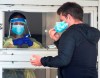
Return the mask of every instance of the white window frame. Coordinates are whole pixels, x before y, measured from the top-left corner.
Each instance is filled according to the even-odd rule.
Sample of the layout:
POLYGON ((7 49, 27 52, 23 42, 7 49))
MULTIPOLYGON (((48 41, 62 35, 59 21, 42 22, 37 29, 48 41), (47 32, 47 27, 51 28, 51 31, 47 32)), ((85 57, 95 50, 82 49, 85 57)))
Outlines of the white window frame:
MULTIPOLYGON (((99 38, 98 47, 98 78, 100 78, 100 40, 99 38)), ((98 5, 99 3, 98 8, 98 28, 100 31, 100 0, 99 0, 98 5)))
POLYGON ((90 18, 91 24, 89 24, 93 27, 97 28, 97 7, 83 7, 84 13, 90 13, 91 15, 90 14, 91 20, 90 18))

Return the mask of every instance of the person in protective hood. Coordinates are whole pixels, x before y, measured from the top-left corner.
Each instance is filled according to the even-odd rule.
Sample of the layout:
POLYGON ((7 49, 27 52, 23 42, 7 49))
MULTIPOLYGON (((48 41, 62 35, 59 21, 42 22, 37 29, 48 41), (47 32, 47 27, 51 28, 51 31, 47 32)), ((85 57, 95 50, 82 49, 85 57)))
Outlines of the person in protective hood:
POLYGON ((62 28, 64 27, 68 28, 60 35, 57 33, 64 31, 62 30, 59 31, 59 28, 53 27, 55 28, 50 29, 49 33, 51 38, 56 41, 54 42, 58 49, 58 55, 54 57, 50 56, 44 57, 42 57, 38 55, 33 55, 34 60, 30 59, 31 64, 37 66, 42 66, 40 65, 51 67, 57 67, 58 69, 58 78, 98 78, 97 67, 97 56, 98 54, 97 45, 100 38, 100 31, 97 29, 93 27, 90 27, 90 25, 83 23, 83 11, 82 7, 78 4, 73 2, 67 2, 63 4, 57 11, 58 14, 62 23, 61 27, 64 23, 66 23, 66 27, 65 24, 62 28))
POLYGON ((40 43, 33 38, 31 38, 31 36, 27 23, 26 18, 23 14, 16 12, 12 14, 9 19, 10 25, 9 29, 9 33, 8 37, 4 42, 4 43, 3 47, 6 48, 42 48, 42 47, 41 43, 40 43), (28 31, 28 34, 26 34, 26 31, 28 31))
MULTIPOLYGON (((40 42, 36 41, 35 39, 31 38, 31 35, 29 29, 27 25, 26 17, 22 14, 18 12, 15 12, 10 16, 9 21, 10 22, 9 33, 8 38, 5 39, 3 47, 6 48, 43 48, 40 42), (28 30, 28 34, 25 33, 26 29, 28 30)), ((14 69, 10 70, 11 69, 6 69, 5 71, 4 69, 3 77, 6 78, 36 78, 34 71, 34 70, 27 69, 23 70, 14 69)))

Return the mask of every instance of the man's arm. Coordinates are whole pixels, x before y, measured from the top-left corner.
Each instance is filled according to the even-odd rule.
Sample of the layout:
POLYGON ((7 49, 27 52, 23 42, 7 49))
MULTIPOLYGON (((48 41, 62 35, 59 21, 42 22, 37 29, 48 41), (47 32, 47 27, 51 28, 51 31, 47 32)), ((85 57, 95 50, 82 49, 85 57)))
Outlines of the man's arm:
POLYGON ((67 65, 70 63, 74 50, 75 46, 75 40, 74 36, 73 36, 75 32, 71 31, 69 32, 65 32, 62 36, 59 42, 58 51, 58 55, 54 57, 50 56, 41 58, 41 62, 43 66, 55 67, 59 67, 67 65))
POLYGON ((54 42, 54 43, 58 49, 59 41, 60 40, 54 42))

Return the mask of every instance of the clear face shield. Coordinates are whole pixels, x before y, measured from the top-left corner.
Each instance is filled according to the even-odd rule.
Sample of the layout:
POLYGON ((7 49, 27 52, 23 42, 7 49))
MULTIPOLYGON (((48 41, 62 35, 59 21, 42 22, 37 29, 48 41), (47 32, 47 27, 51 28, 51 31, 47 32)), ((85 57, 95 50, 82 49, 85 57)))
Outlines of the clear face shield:
POLYGON ((22 18, 14 18, 10 20, 10 24, 9 31, 8 38, 10 38, 12 32, 13 33, 16 35, 22 35, 23 33, 26 34, 31 37, 31 34, 28 26, 27 23, 26 19, 22 18))

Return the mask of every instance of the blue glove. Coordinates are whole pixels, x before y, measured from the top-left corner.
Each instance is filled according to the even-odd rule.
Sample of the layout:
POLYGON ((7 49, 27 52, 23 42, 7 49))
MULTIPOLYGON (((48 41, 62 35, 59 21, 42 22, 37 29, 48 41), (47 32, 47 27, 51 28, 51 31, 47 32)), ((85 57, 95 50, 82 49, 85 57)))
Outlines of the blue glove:
POLYGON ((28 46, 32 46, 33 44, 33 40, 32 42, 28 35, 25 36, 21 38, 15 39, 13 41, 14 46, 15 45, 22 46, 23 44, 27 44, 28 46))
POLYGON ((22 38, 17 38, 19 39, 14 39, 13 42, 14 45, 18 45, 19 46, 23 45, 24 41, 23 42, 22 38))
POLYGON ((28 46, 32 46, 33 45, 33 41, 31 41, 31 38, 30 40, 29 35, 27 35, 23 37, 24 44, 28 44, 28 46))

